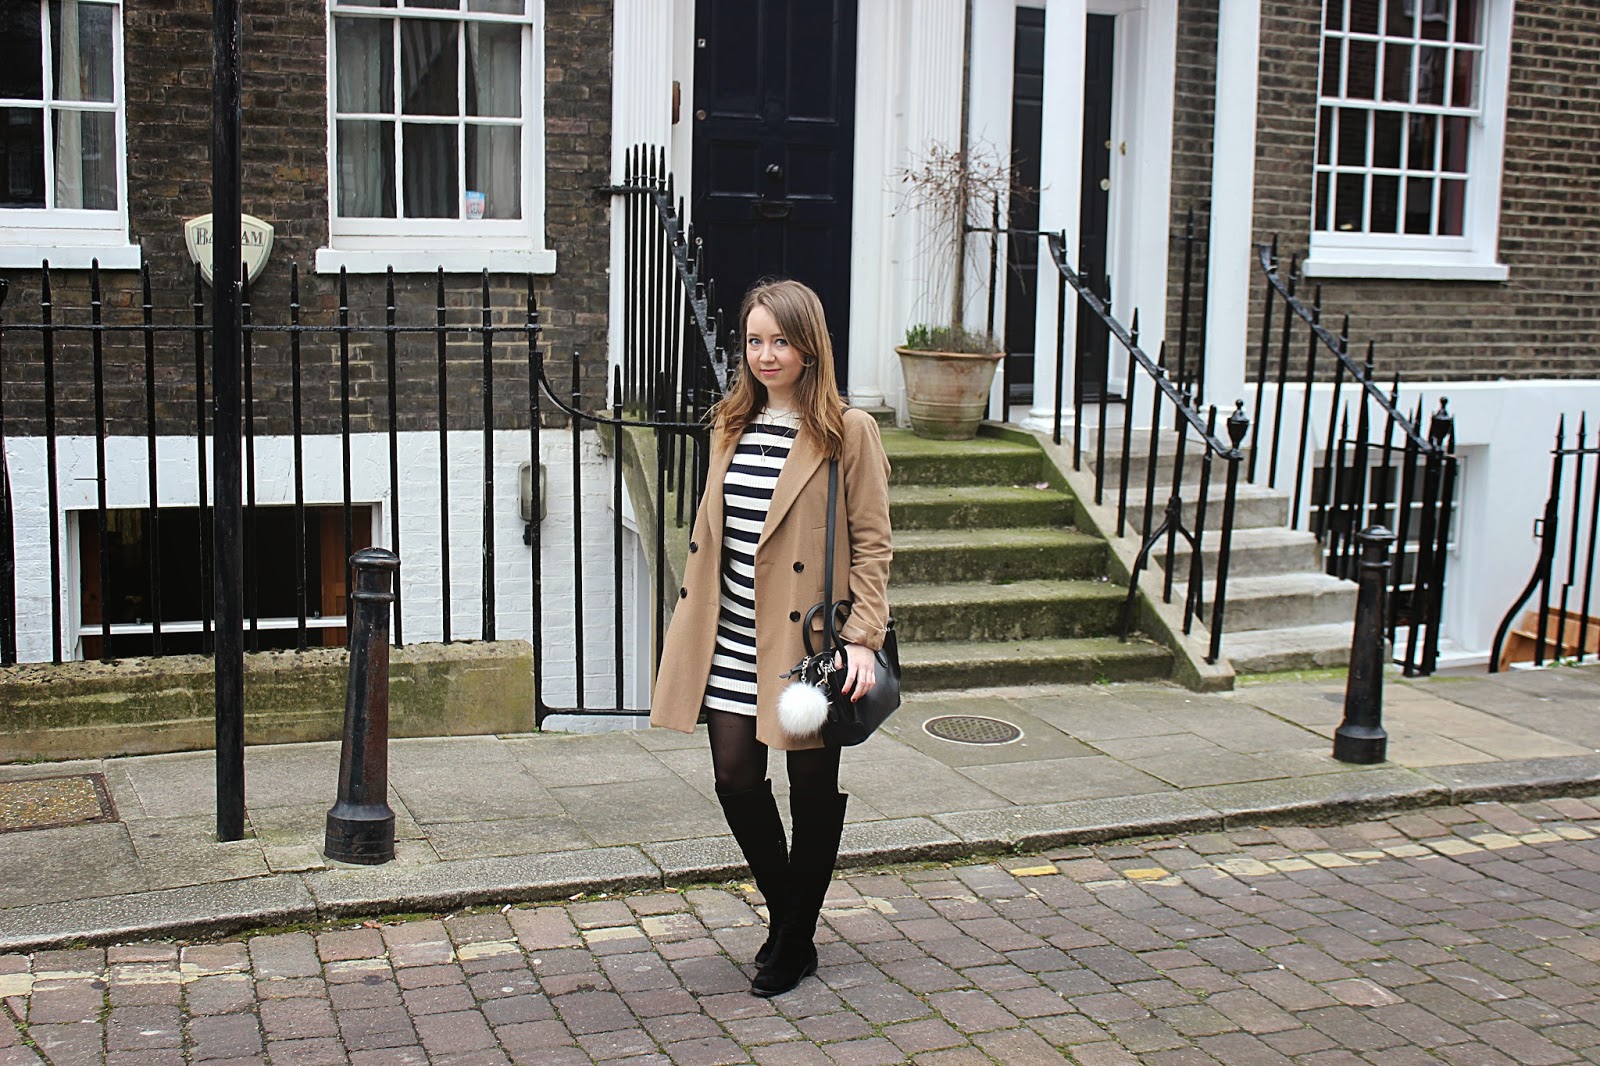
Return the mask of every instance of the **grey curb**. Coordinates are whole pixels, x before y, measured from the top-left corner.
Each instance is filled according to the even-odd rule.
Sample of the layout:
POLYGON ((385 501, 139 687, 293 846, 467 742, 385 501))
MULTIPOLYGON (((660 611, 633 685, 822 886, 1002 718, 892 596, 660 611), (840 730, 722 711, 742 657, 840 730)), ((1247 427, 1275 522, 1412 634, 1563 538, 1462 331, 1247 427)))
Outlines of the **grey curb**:
MULTIPOLYGON (((347 867, 0 910, 0 952, 26 952, 75 944, 101 945, 150 938, 216 935, 261 927, 355 917, 567 898, 571 895, 656 889, 729 879, 744 871, 731 837, 718 837, 502 858, 480 858, 400 868, 347 867)), ((1137 796, 849 823, 841 847, 841 866, 855 868, 909 861, 940 861, 1026 852, 1124 838, 1288 822, 1329 823, 1428 807, 1600 793, 1600 756, 1568 756, 1428 768, 1426 772, 1383 766, 1280 781, 1219 786, 1137 796)))

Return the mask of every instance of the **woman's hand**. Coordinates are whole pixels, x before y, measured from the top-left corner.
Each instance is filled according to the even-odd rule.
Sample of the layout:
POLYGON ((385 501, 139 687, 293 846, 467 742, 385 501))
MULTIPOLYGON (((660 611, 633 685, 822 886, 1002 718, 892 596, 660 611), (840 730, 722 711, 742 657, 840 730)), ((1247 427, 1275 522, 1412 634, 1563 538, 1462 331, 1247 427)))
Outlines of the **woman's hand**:
POLYGON ((844 647, 846 662, 841 664, 846 670, 846 677, 840 687, 841 692, 850 696, 853 703, 869 693, 876 683, 875 652, 863 646, 848 643, 844 647))

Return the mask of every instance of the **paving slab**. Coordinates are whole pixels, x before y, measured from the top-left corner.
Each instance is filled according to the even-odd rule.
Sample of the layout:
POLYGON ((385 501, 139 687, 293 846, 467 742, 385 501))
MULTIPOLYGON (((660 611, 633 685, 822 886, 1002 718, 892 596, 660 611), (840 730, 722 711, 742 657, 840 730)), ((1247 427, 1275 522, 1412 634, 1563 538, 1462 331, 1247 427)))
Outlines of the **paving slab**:
MULTIPOLYGON (((116 820, 0 834, 0 949, 222 930, 338 916, 423 911, 722 880, 743 872, 715 794, 705 734, 649 731, 392 740, 389 802, 395 814, 397 858, 382 867, 349 867, 321 856, 326 814, 336 795, 337 744, 305 744, 247 748, 247 836, 226 844, 213 839, 215 791, 209 752, 0 768, 0 782, 103 772, 116 820)), ((1600 669, 1554 669, 1465 679, 1387 680, 1390 763, 1354 768, 1331 758, 1331 737, 1343 715, 1344 680, 1336 676, 1249 681, 1230 694, 1198 694, 1160 683, 1012 687, 912 696, 887 729, 843 756, 841 785, 851 796, 841 866, 990 855, 1163 834, 1186 834, 1194 849, 1206 834, 1238 827, 1296 822, 1318 824, 1452 804, 1600 793, 1600 669), (998 718, 1020 728, 1023 737, 1011 744, 965 745, 929 736, 922 724, 942 713, 998 718)), ((781 810, 788 807, 782 756, 768 761, 781 810)))

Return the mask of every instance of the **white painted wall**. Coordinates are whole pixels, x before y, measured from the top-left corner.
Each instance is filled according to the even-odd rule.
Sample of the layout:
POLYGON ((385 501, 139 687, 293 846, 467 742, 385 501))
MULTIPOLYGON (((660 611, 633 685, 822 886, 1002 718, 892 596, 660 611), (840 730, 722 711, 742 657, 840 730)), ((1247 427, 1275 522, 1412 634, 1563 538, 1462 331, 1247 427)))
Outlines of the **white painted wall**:
MULTIPOLYGON (((1559 417, 1567 415, 1569 443, 1580 415, 1587 410, 1591 428, 1600 424, 1600 381, 1503 381, 1495 382, 1404 382, 1401 405, 1408 411, 1421 398, 1430 416, 1443 396, 1454 414, 1462 473, 1457 495, 1457 542, 1448 562, 1442 632, 1462 661, 1485 661, 1498 623, 1530 577, 1539 552, 1532 525, 1541 516, 1548 492, 1551 450, 1559 417)), ((1298 444, 1304 388, 1287 385, 1278 487, 1294 490, 1294 449, 1298 444)), ((1313 389, 1311 431, 1316 450, 1327 443, 1332 386, 1322 385, 1313 389)), ((1275 390, 1270 384, 1265 391, 1258 481, 1265 484, 1275 390)), ((1347 381, 1342 397, 1354 395, 1347 381)))
MULTIPOLYGON (((547 471, 547 515, 542 526, 545 699, 556 705, 573 699, 577 674, 573 636, 579 619, 575 576, 582 570, 586 699, 592 703, 614 700, 612 469, 593 432, 583 434, 578 452, 583 495, 574 507, 571 435, 566 431, 542 431, 539 456, 547 471), (574 515, 582 516, 582 563, 575 565, 573 547, 574 515)), ((411 643, 438 641, 442 635, 442 576, 450 573, 452 637, 475 640, 481 633, 483 444, 481 431, 462 431, 449 434, 450 559, 441 557, 438 434, 400 433, 400 545, 405 641, 411 643)), ((42 438, 9 438, 6 443, 14 509, 20 660, 47 661, 51 655, 51 596, 45 446, 42 438)), ((501 431, 494 434, 494 504, 496 626, 499 639, 532 639, 532 558, 517 510, 517 466, 530 457, 527 431, 501 431)), ((75 649, 78 637, 77 590, 80 582, 72 536, 78 519, 93 521, 96 498, 94 438, 65 437, 58 440, 63 582, 64 648, 75 649)), ((352 436, 352 499, 373 509, 375 543, 391 548, 388 440, 384 433, 352 436)), ((637 625, 649 579, 639 574, 637 535, 625 529, 622 562, 625 658, 635 676, 624 679, 629 693, 638 694, 637 675, 648 672, 648 623, 637 625)), ((107 440, 108 502, 111 507, 147 507, 146 441, 141 437, 114 437, 107 440)), ((163 437, 158 441, 159 505, 192 507, 197 503, 195 438, 163 437)), ((340 439, 327 435, 304 437, 305 500, 309 504, 342 504, 340 439)), ((259 506, 293 503, 292 438, 265 437, 256 439, 259 506)))

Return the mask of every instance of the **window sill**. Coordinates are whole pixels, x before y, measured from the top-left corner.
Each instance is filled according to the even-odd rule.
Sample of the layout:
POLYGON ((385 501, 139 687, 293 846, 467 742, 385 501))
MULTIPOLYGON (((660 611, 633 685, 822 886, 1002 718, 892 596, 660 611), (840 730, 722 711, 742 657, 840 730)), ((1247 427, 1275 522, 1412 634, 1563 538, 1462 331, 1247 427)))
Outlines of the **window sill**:
POLYGON ((315 268, 318 274, 336 274, 342 269, 352 274, 383 274, 392 266, 396 274, 432 274, 441 269, 450 274, 477 274, 485 270, 495 273, 519 273, 552 274, 556 272, 557 256, 554 250, 469 249, 429 251, 354 250, 322 248, 316 251, 315 268))
POLYGON ((104 245, 80 244, 46 245, 42 244, 0 245, 0 268, 21 269, 38 269, 47 260, 52 270, 88 270, 97 259, 102 270, 138 270, 142 264, 142 246, 134 244, 104 245))
POLYGON ((1448 261, 1415 259, 1383 258, 1382 253, 1362 258, 1314 253, 1300 265, 1304 276, 1328 278, 1501 282, 1507 280, 1510 271, 1505 264, 1490 262, 1448 261))

